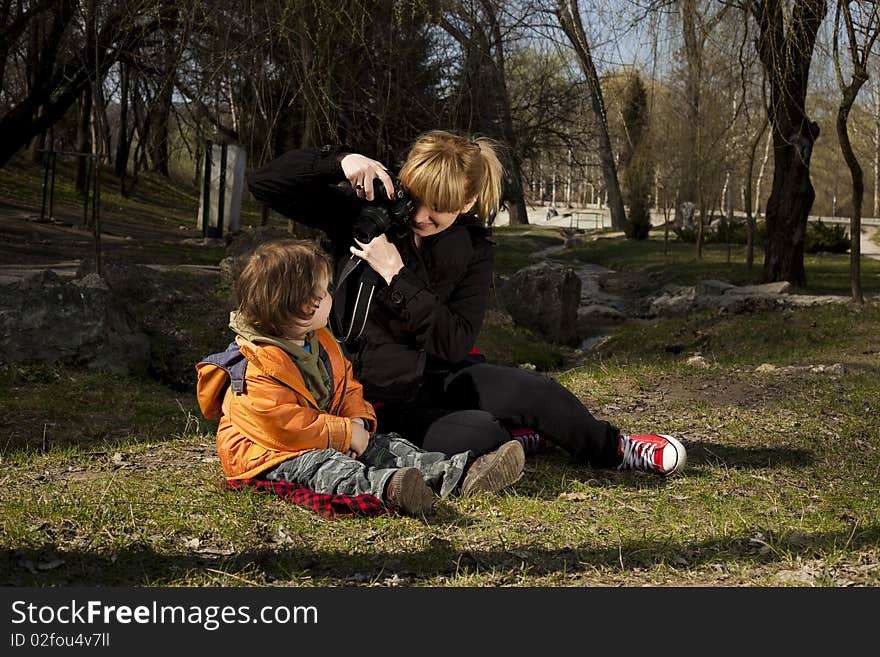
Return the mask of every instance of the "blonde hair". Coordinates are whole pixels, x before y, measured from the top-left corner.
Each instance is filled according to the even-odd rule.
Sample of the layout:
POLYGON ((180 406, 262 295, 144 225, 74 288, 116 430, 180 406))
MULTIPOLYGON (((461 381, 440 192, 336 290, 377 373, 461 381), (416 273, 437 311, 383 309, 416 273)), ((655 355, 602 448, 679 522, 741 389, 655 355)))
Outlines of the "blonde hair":
POLYGON ((487 137, 470 138, 442 130, 435 130, 423 134, 415 141, 399 174, 400 181, 415 200, 438 212, 460 212, 471 198, 476 197, 475 213, 483 223, 498 211, 501 199, 503 168, 497 155, 497 143, 487 137))
POLYGON ((241 317, 253 327, 271 336, 282 336, 291 324, 305 323, 314 314, 314 310, 308 311, 325 291, 318 289, 323 277, 329 281, 332 274, 331 258, 317 244, 306 240, 282 239, 263 243, 254 250, 235 283, 235 291, 241 317))

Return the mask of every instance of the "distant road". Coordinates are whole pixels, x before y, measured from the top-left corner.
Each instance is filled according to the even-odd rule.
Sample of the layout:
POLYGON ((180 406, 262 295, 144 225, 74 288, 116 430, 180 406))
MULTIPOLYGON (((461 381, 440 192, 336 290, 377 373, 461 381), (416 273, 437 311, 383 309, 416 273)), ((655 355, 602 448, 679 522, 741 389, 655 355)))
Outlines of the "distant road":
MULTIPOLYGON (((586 229, 594 229, 610 227, 610 214, 607 209, 599 208, 568 209, 557 205, 558 215, 547 220, 547 207, 528 208, 528 214, 530 225, 537 225, 565 227, 574 227, 586 229)), ((862 229, 860 250, 863 256, 880 260, 880 246, 871 239, 880 226, 880 218, 862 218, 862 229)), ((817 216, 809 217, 811 222, 821 221, 825 223, 849 224, 851 219, 844 217, 817 216)), ((507 211, 501 211, 493 224, 499 226, 508 225, 509 221, 507 211)), ((663 225, 663 215, 659 213, 652 213, 652 222, 656 225, 663 225)), ((737 213, 740 218, 744 215, 737 213)))
MULTIPOLYGON (((607 208, 566 208, 562 205, 557 205, 556 209, 559 214, 547 221, 547 206, 528 208, 527 212, 530 224, 538 225, 585 228, 585 229, 610 227, 610 213, 607 208)), ((811 215, 808 219, 813 222, 820 221, 827 223, 838 223, 849 224, 851 220, 847 217, 838 217, 811 215)), ((495 220, 494 225, 499 226, 508 225, 509 221, 507 210, 501 210, 495 220)), ((862 226, 880 226, 880 218, 868 217, 862 217, 862 226)), ((662 213, 652 211, 652 224, 657 225, 662 225, 663 221, 662 213)), ((737 217, 744 218, 744 213, 736 212, 737 217)))

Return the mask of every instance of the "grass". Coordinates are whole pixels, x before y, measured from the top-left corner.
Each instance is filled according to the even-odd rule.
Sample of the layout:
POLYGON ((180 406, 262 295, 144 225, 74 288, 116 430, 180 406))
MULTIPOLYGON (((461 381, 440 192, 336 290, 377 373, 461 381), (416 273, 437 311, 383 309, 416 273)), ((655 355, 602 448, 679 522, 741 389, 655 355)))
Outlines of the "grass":
MULTIPOLYGON (((704 244, 702 259, 695 255, 695 245, 676 241, 672 234, 665 255, 662 232, 654 230, 650 240, 621 242, 620 238, 602 237, 554 256, 558 260, 575 266, 580 262, 590 262, 621 271, 637 271, 654 281, 657 288, 664 284, 690 286, 701 280, 712 279, 722 280, 737 285, 757 284, 761 282, 763 251, 758 247, 755 252, 755 263, 750 271, 746 264, 745 247, 732 244, 729 262, 727 246, 723 244, 704 244)), ((849 255, 808 255, 804 258, 808 284, 797 292, 812 294, 849 294, 850 268, 849 255)), ((871 295, 880 293, 880 261, 863 259, 861 264, 863 293, 871 295)))
MULTIPOLYGON (((391 516, 328 520, 266 494, 225 491, 214 448, 213 426, 199 416, 192 389, 174 390, 143 379, 115 377, 65 366, 4 364, 0 403, 0 568, 2 585, 339 586, 876 586, 880 584, 880 311, 874 299, 861 309, 846 305, 736 315, 703 312, 679 319, 627 322, 599 349, 575 363, 561 366, 551 357, 544 363, 594 414, 632 432, 665 430, 681 437, 689 449, 689 468, 672 479, 573 466, 560 451, 528 459, 524 478, 503 494, 439 501, 436 514, 424 519, 391 516), (706 358, 706 369, 686 364, 696 351, 706 358)), ((602 239, 556 253, 565 262, 590 261, 645 274, 656 285, 722 277, 737 283, 752 280, 741 263, 710 247, 703 261, 694 261, 683 244, 664 257, 661 244, 602 239)), ((488 321, 479 345, 495 361, 516 364, 539 338, 497 321, 488 321)), ((501 263, 527 262, 529 250, 563 242, 552 230, 497 230, 501 263)), ((844 256, 807 259, 809 290, 847 294, 844 256)), ((864 263, 865 290, 876 290, 877 267, 864 263)))
MULTIPOLYGON (((100 166, 99 190, 101 218, 123 217, 128 220, 142 221, 154 227, 162 227, 173 230, 179 227, 198 228, 199 190, 192 185, 192 181, 165 177, 149 172, 140 172, 136 183, 123 193, 119 180, 108 166, 100 166)), ((0 178, 0 198, 9 204, 31 209, 38 215, 42 204, 43 166, 32 163, 22 156, 17 156, 3 167, 3 174, 0 178)), ((75 189, 76 161, 75 157, 57 156, 53 208, 55 217, 78 225, 84 223, 84 197, 75 189)), ((247 194, 243 194, 240 221, 241 226, 255 226, 260 224, 260 206, 247 194)), ((280 223, 276 216, 274 222, 280 223)))

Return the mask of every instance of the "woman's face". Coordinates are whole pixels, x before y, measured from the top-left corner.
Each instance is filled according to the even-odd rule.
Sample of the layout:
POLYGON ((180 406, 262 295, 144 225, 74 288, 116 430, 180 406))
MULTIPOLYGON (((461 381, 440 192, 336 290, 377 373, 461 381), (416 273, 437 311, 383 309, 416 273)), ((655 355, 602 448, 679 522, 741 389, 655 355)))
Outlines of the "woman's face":
POLYGON ((432 210, 423 204, 419 204, 411 219, 411 226, 414 233, 421 237, 427 237, 441 232, 450 227, 455 221, 460 213, 456 212, 439 212, 432 210))
POLYGON ((474 205, 476 201, 476 197, 468 200, 465 206, 456 212, 441 212, 433 210, 423 203, 419 203, 411 219, 411 226, 414 234, 422 238, 437 234, 447 229, 455 222, 459 215, 469 211, 474 205))

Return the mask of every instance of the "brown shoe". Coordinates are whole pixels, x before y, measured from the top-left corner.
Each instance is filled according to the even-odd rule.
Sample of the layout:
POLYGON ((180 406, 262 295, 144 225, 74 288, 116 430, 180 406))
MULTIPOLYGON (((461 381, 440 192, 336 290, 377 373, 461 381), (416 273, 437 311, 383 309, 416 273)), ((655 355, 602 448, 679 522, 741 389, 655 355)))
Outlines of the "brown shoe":
POLYGON ((388 506, 408 515, 417 515, 426 514, 431 511, 434 501, 434 493, 425 482, 420 471, 413 467, 405 467, 397 470, 392 476, 386 489, 385 501, 388 506))
POLYGON ((512 485, 522 477, 525 460, 524 450, 521 443, 516 440, 510 440, 497 449, 478 458, 472 463, 467 472, 461 487, 461 495, 465 496, 477 492, 495 492, 512 485))

